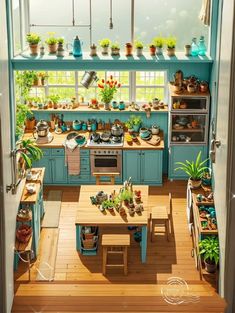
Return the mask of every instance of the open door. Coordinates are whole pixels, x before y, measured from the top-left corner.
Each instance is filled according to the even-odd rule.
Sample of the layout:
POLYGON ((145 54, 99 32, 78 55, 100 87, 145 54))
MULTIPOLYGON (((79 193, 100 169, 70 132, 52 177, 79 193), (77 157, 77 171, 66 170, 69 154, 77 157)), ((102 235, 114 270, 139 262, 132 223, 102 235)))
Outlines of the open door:
POLYGON ((217 88, 218 86, 217 113, 217 117, 212 126, 212 137, 210 149, 210 156, 212 163, 214 178, 215 201, 219 234, 220 248, 221 253, 220 262, 220 268, 219 291, 221 296, 224 296, 228 303, 228 312, 235 312, 234 300, 235 292, 235 285, 234 280, 235 274, 235 226, 235 212, 234 208, 235 180, 234 163, 235 165, 235 155, 234 151, 235 143, 235 74, 235 44, 234 31, 235 27, 234 18, 234 13, 235 7, 234 0, 223 0, 223 6, 220 38, 219 59, 219 70, 217 88))

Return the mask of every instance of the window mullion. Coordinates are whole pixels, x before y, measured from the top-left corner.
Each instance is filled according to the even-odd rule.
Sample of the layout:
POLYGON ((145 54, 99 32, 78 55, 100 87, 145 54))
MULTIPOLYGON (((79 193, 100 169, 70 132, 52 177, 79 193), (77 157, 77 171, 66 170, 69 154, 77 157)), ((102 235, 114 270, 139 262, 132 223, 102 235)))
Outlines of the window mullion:
POLYGON ((78 81, 78 71, 75 71, 75 96, 77 101, 79 101, 78 97, 79 93, 79 91, 78 88, 79 90, 78 86, 79 82, 78 81))

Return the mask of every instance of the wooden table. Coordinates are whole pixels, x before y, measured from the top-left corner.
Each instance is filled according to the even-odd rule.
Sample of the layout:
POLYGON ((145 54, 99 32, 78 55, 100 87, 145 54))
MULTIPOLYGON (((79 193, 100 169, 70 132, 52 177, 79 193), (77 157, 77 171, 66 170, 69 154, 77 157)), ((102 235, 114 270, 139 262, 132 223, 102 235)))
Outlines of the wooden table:
POLYGON ((82 226, 121 226, 119 227, 128 226, 137 226, 141 228, 142 239, 140 244, 141 248, 141 257, 142 263, 146 263, 147 245, 147 235, 148 213, 147 209, 148 207, 148 186, 134 186, 134 189, 141 190, 142 199, 144 208, 144 211, 140 215, 135 213, 135 216, 130 216, 128 212, 126 217, 122 217, 118 212, 111 213, 106 210, 103 212, 100 211, 97 206, 91 204, 90 197, 95 195, 101 190, 109 194, 114 190, 118 191, 123 186, 117 185, 94 186, 88 185, 82 185, 80 191, 80 195, 79 199, 76 219, 75 223, 76 227, 76 247, 79 252, 81 251, 81 245, 80 241, 81 231, 82 226))

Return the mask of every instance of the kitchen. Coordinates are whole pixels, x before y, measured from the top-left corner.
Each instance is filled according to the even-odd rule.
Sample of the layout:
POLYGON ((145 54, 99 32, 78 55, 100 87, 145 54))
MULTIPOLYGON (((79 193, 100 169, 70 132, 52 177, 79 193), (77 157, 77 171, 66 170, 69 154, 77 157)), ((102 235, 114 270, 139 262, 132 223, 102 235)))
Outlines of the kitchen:
POLYGON ((117 310, 124 311, 125 304, 134 311, 133 298, 140 294, 138 305, 145 305, 149 302, 137 291, 146 287, 146 297, 156 295, 151 302, 150 311, 160 307, 173 312, 178 301, 174 295, 169 297, 170 284, 188 286, 200 300, 189 304, 204 312, 214 302, 217 311, 225 312, 224 291, 225 259, 221 209, 217 206, 219 194, 216 166, 219 154, 215 155, 220 146, 215 134, 218 92, 216 84, 219 73, 218 66, 219 19, 223 11, 217 1, 198 1, 192 11, 186 1, 178 2, 169 11, 163 3, 153 3, 163 10, 162 16, 169 14, 169 20, 159 20, 159 29, 149 2, 144 6, 132 0, 129 4, 111 0, 101 9, 92 0, 78 8, 79 0, 74 0, 64 16, 60 14, 63 2, 56 18, 47 21, 48 12, 45 6, 33 1, 23 6, 17 0, 7 3, 6 11, 9 52, 11 139, 10 163, 6 193, 14 197, 15 204, 8 235, 14 247, 14 253, 7 255, 13 269, 6 271, 10 281, 14 278, 15 293, 12 288, 7 303, 9 309, 14 296, 12 312, 48 309, 63 312, 73 310, 81 300, 81 309, 100 312, 107 309, 103 305, 109 303, 108 294, 101 286, 109 286, 117 310), (97 293, 97 307, 87 305, 97 293), (213 256, 208 258, 208 248, 213 247, 213 256), (125 9, 125 14, 117 15, 118 9, 125 9), (191 23, 191 27, 182 28, 182 23, 191 23), (122 298, 122 289, 131 299, 122 298), (204 290, 211 295, 206 300, 203 295, 204 290), (71 291, 74 297, 70 303, 68 298, 71 291), (149 21, 156 23, 154 28, 149 25, 149 21), (49 300, 52 295, 56 301, 49 300))

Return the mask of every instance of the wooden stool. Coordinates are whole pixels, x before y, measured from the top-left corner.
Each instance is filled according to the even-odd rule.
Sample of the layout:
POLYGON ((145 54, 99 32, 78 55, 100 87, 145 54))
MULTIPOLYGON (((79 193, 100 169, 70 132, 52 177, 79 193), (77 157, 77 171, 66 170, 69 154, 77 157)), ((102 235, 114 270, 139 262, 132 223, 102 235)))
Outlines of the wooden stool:
POLYGON ((30 272, 31 266, 31 257, 32 243, 32 239, 33 235, 32 234, 28 242, 26 243, 21 243, 16 239, 15 245, 15 249, 20 255, 22 254, 26 254, 28 267, 28 272, 29 282, 31 279, 31 270, 30 272))
POLYGON ((164 225, 165 227, 165 231, 167 238, 168 242, 169 241, 170 233, 170 223, 171 225, 171 233, 173 233, 173 229, 172 222, 173 222, 172 215, 172 200, 171 193, 169 193, 169 206, 157 206, 152 208, 151 217, 151 241, 153 241, 153 237, 155 233, 154 231, 155 225, 164 225))
POLYGON ((130 235, 128 234, 106 234, 102 235, 103 258, 103 275, 106 275, 106 268, 109 267, 123 267, 124 271, 124 274, 127 275, 128 269, 128 263, 127 256, 128 248, 130 245, 130 235), (123 264, 107 264, 108 254, 122 254, 123 256, 123 264))
POLYGON ((93 173, 93 176, 97 177, 96 178, 96 185, 115 185, 115 176, 120 176, 120 173, 116 172, 117 173, 93 173), (110 181, 106 182, 101 181, 100 179, 102 176, 106 176, 110 178, 110 181))

